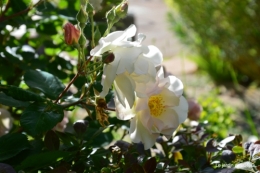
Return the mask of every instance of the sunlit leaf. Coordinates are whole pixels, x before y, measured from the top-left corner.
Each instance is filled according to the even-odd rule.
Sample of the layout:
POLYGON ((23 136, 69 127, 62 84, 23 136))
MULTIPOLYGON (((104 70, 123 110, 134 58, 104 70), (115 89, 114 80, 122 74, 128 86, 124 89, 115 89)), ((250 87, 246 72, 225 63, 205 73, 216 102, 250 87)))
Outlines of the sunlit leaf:
POLYGON ((244 149, 243 147, 239 146, 234 146, 232 149, 233 152, 237 154, 239 153, 243 153, 244 149))
POLYGON ((24 76, 24 80, 25 82, 29 87, 38 89, 43 92, 46 96, 54 100, 55 99, 59 96, 59 94, 63 91, 65 87, 63 83, 55 76, 47 72, 41 71, 32 70, 28 70, 25 74, 24 76))

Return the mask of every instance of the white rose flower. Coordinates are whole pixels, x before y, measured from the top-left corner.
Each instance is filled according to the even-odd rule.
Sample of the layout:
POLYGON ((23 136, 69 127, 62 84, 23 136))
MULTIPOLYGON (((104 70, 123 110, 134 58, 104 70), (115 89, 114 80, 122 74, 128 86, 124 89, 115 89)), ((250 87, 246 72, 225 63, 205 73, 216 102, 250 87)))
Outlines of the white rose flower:
MULTIPOLYGON (((163 73, 162 68, 158 71, 158 76, 155 83, 148 82, 145 89, 141 89, 149 96, 142 98, 137 98, 134 105, 131 110, 129 106, 125 108, 120 103, 117 98, 115 99, 116 105, 117 117, 122 120, 130 120, 130 131, 129 131, 132 142, 136 143, 141 142, 144 144, 144 148, 147 149, 151 148, 154 144, 158 136, 162 134, 169 139, 172 135, 174 131, 178 128, 179 124, 183 123, 187 117, 188 109, 188 104, 185 98, 182 96, 183 92, 183 85, 180 80, 173 76, 169 76, 166 78, 163 77, 163 73)), ((137 85, 137 90, 143 87, 137 85)))
POLYGON ((131 25, 124 31, 117 31, 109 34, 105 37, 100 39, 98 45, 90 51, 91 56, 100 57, 105 53, 110 52, 114 54, 114 61, 108 64, 105 64, 103 68, 103 74, 101 83, 104 88, 100 94, 101 98, 106 96, 112 84, 114 83, 116 95, 118 96, 120 102, 125 106, 125 99, 132 108, 135 98, 135 89, 136 87, 134 79, 138 79, 138 83, 146 83, 151 80, 155 80, 156 75, 156 71, 155 67, 161 64, 162 60, 162 54, 160 50, 156 47, 151 45, 149 46, 145 46, 141 45, 141 41, 146 37, 142 34, 138 34, 138 40, 133 42, 128 40, 135 35, 136 31, 135 25, 131 25))

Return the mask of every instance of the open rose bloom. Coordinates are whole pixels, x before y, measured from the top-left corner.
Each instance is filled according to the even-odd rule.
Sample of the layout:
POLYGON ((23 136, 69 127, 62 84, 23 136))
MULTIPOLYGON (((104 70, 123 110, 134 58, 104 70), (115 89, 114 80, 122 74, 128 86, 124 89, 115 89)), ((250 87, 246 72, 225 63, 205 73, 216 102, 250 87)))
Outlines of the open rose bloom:
POLYGON ((121 103, 121 104, 125 104, 125 99, 128 105, 133 106, 135 98, 135 89, 136 89, 134 77, 138 77, 140 83, 146 83, 147 81, 154 80, 156 76, 156 72, 155 67, 161 64, 162 60, 162 54, 158 48, 154 46, 147 46, 141 45, 141 41, 146 37, 140 33, 137 41, 130 41, 128 40, 136 34, 136 28, 134 25, 130 25, 125 31, 117 31, 109 34, 105 37, 99 40, 99 45, 92 49, 90 54, 95 57, 101 57, 105 53, 109 52, 113 53, 115 58, 114 61, 108 64, 104 65, 102 82, 103 90, 100 94, 101 97, 105 97, 113 83, 115 88, 115 92, 121 103))
POLYGON ((149 97, 140 98, 136 98, 136 100, 133 108, 128 107, 126 108, 115 99, 116 103, 117 117, 122 120, 131 120, 130 131, 130 137, 132 141, 136 143, 141 142, 144 144, 145 149, 149 149, 153 146, 155 142, 157 137, 161 134, 169 139, 172 135, 174 131, 178 128, 179 124, 183 123, 187 117, 188 105, 186 99, 182 96, 183 90, 183 85, 180 80, 173 76, 169 76, 166 78, 163 77, 163 71, 164 70, 160 69, 155 83, 147 83, 146 93, 149 97))
POLYGON ((183 92, 183 85, 180 80, 173 76, 164 77, 163 69, 161 67, 157 72, 156 67, 160 67, 162 60, 162 54, 158 48, 154 46, 147 46, 141 45, 141 41, 146 37, 142 34, 138 34, 138 40, 133 42, 128 40, 136 34, 136 27, 132 25, 124 31, 117 31, 110 34, 105 37, 100 39, 98 46, 91 50, 91 55, 97 57, 102 57, 103 54, 108 52, 113 53, 115 58, 113 62, 104 65, 103 72, 103 77, 101 83, 103 87, 103 91, 99 95, 104 98, 113 84, 114 85, 115 93, 115 98, 117 117, 122 120, 130 120, 131 123, 129 132, 131 140, 136 143, 143 142, 145 149, 151 148, 154 144, 156 140, 162 133, 168 140, 181 123, 187 118, 188 106, 186 99, 182 96, 183 92))

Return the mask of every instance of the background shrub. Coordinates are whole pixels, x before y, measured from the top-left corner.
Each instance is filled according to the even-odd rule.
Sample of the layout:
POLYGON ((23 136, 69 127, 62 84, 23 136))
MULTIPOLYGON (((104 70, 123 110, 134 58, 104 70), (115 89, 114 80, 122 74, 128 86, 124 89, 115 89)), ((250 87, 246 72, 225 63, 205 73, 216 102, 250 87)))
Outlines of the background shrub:
POLYGON ((205 70, 218 82, 238 79, 238 82, 246 84, 253 80, 259 82, 260 68, 260 62, 259 58, 260 50, 260 20, 258 16, 260 15, 260 2, 255 0, 233 1, 228 1, 210 0, 206 1, 202 0, 168 0, 167 2, 172 6, 174 11, 168 15, 172 29, 181 39, 185 43, 191 46, 198 53, 198 57, 195 59, 201 69, 205 70))

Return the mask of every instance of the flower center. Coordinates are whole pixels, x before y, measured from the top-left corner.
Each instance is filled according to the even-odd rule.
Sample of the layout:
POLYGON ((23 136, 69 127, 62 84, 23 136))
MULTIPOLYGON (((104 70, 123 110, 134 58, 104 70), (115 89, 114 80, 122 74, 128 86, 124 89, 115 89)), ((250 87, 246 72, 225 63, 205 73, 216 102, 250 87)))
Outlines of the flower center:
POLYGON ((157 117, 161 115, 165 110, 164 102, 162 96, 158 95, 154 96, 152 96, 149 98, 148 105, 150 109, 150 112, 152 116, 157 117))

